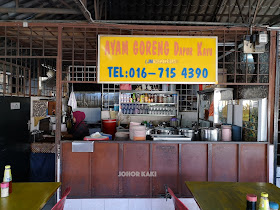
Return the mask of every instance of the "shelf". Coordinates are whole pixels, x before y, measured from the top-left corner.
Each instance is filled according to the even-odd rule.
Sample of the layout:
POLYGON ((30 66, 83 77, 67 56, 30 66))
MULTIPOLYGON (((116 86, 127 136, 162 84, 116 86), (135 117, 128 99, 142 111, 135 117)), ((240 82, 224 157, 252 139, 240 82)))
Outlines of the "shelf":
POLYGON ((168 117, 172 117, 177 115, 160 115, 146 114, 124 114, 122 115, 136 116, 157 116, 168 117))
POLYGON ((147 93, 162 94, 178 94, 178 92, 176 91, 141 91, 127 90, 121 90, 118 92, 123 93, 147 93))
POLYGON ((158 105, 176 105, 176 103, 147 103, 133 102, 121 102, 121 104, 143 104, 158 105))

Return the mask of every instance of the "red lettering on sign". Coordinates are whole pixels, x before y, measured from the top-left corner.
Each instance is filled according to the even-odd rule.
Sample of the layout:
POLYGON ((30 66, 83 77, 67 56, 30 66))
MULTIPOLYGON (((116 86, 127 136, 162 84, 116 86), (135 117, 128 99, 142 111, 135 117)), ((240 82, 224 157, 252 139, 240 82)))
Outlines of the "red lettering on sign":
POLYGON ((202 55, 201 49, 202 45, 202 42, 198 43, 197 44, 197 51, 198 49, 197 54, 198 56, 202 55))
POLYGON ((128 54, 128 41, 123 41, 122 44, 122 55, 126 54, 127 56, 128 54))
POLYGON ((165 41, 164 50, 165 55, 168 55, 169 53, 169 45, 168 41, 165 41))
POLYGON ((109 41, 106 41, 105 50, 105 55, 110 54, 110 46, 109 41))

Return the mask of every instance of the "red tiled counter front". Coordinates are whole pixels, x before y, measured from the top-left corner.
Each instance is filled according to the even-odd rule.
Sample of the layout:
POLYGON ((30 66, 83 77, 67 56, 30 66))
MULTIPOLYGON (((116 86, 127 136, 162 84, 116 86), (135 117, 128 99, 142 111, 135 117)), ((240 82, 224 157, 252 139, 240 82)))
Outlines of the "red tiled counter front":
POLYGON ((268 182, 268 143, 250 142, 191 142, 159 141, 155 142, 151 141, 136 142, 130 141, 118 141, 94 142, 94 152, 72 152, 72 143, 68 141, 61 141, 62 157, 61 161, 62 167, 61 177, 62 185, 62 192, 67 186, 71 186, 72 190, 69 196, 71 198, 118 197, 159 197, 165 193, 164 186, 166 184, 177 194, 183 197, 190 197, 191 195, 184 183, 187 181, 217 181, 240 182, 268 182))

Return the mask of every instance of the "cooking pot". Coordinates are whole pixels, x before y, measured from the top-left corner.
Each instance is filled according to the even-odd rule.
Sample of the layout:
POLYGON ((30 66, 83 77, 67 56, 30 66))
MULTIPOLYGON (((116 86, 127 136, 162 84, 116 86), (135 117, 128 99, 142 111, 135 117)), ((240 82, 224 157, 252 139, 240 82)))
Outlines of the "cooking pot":
POLYGON ((155 129, 146 127, 146 135, 148 135, 155 134, 155 129))
POLYGON ((201 128, 201 140, 204 141, 220 141, 221 139, 221 129, 219 128, 210 128, 206 127, 208 128, 201 128))
POLYGON ((157 127, 155 128, 155 132, 156 134, 171 135, 178 134, 178 130, 172 127, 163 127, 159 126, 161 127, 157 127))

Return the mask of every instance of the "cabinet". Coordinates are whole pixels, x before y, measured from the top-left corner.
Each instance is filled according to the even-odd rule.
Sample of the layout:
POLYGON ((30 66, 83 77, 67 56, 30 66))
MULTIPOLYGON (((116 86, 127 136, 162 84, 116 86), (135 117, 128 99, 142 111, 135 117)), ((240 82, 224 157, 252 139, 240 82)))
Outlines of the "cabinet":
POLYGON ((120 91, 119 98, 120 107, 120 111, 125 115, 137 115, 141 116, 145 115, 154 116, 178 116, 178 92, 174 91, 120 91))

